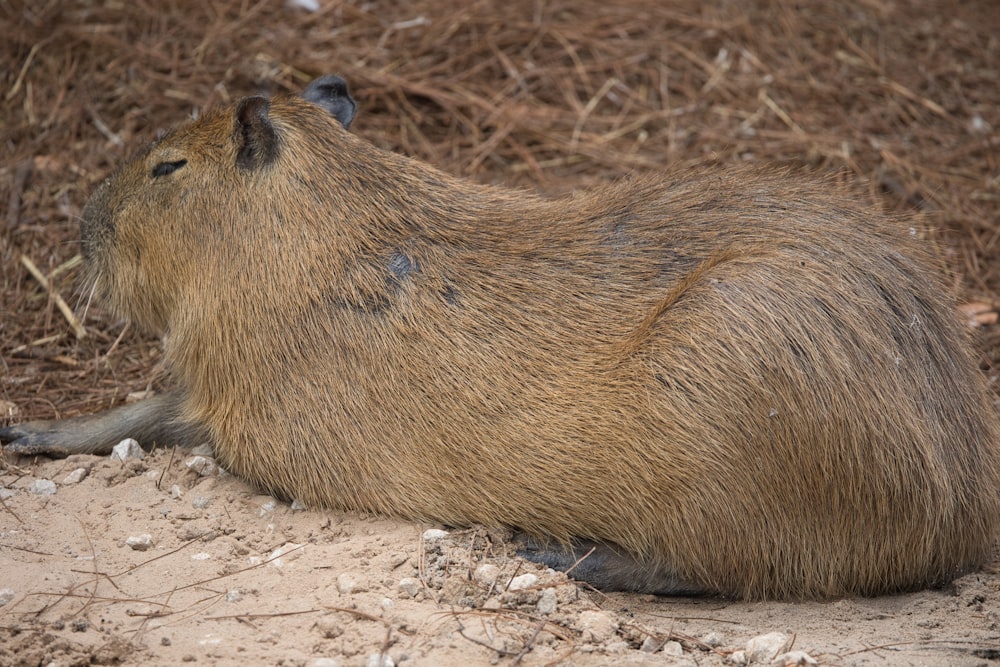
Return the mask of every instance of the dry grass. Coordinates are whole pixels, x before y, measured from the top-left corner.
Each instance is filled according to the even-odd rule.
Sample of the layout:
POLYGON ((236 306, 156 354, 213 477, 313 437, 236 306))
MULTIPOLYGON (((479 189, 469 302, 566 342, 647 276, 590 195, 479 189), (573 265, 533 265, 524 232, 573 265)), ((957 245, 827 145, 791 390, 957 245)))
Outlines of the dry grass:
MULTIPOLYGON (((913 213, 915 224, 939 233, 959 294, 994 310, 1000 294, 1000 264, 995 262, 1000 226, 1000 18, 993 1, 857 0, 839 3, 633 0, 614 4, 598 0, 349 2, 322 0, 315 14, 274 1, 128 2, 0 0, 0 139, 5 158, 0 168, 0 396, 30 418, 94 410, 158 380, 156 344, 91 307, 87 317, 88 336, 77 338, 56 305, 55 294, 83 307, 74 289, 75 268, 57 271, 77 254, 77 218, 90 189, 129 151, 192 113, 251 93, 298 89, 315 75, 332 71, 346 76, 361 107, 354 130, 384 147, 407 153, 473 178, 559 192, 630 172, 677 162, 701 169, 720 162, 764 160, 835 173, 879 208, 913 213), (22 254, 33 260, 52 284, 48 292, 24 269, 22 254)), ((1000 337, 994 324, 979 333, 985 368, 1000 358, 1000 337)))

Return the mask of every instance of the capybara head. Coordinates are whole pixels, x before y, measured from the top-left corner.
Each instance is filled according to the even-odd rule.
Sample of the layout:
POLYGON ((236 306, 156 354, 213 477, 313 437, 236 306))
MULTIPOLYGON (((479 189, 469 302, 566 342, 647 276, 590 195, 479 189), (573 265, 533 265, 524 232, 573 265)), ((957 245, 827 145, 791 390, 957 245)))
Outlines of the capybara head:
MULTIPOLYGON (((118 313, 154 330, 165 331, 175 312, 177 300, 197 291, 201 300, 220 272, 261 259, 261 245, 281 242, 281 225, 262 228, 260 223, 274 219, 271 213, 282 208, 290 210, 278 220, 297 227, 291 211, 298 199, 310 198, 306 183, 294 181, 296 171, 287 168, 296 157, 296 141, 315 140, 334 141, 348 129, 357 109, 341 77, 327 76, 314 81, 301 96, 274 101, 261 97, 244 98, 234 109, 214 111, 161 137, 128 161, 98 187, 82 214, 82 243, 97 293, 118 313), (271 105, 281 106, 281 114, 271 120, 271 105)), ((281 255, 274 247, 263 253, 281 255)))

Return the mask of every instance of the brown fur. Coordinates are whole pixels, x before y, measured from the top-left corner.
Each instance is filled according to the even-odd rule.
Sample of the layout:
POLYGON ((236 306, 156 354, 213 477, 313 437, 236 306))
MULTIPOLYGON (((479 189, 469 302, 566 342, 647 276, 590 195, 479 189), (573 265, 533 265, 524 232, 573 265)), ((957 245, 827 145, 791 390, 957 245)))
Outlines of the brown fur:
POLYGON ((1000 516, 1000 430, 949 300, 913 241, 898 237, 883 219, 814 183, 752 168, 642 176, 556 201, 459 180, 414 160, 384 152, 344 130, 327 112, 299 98, 281 97, 263 109, 277 139, 277 152, 247 166, 237 110, 219 110, 175 132, 123 167, 98 191, 84 215, 84 240, 98 292, 120 313, 166 334, 166 361, 178 386, 169 408, 207 433, 223 466, 267 491, 317 506, 373 511, 454 525, 507 525, 562 542, 584 538, 615 545, 638 562, 701 590, 746 597, 817 597, 882 593, 948 581, 988 559, 1000 516), (165 178, 150 177, 155 165, 183 160, 188 164, 165 178))

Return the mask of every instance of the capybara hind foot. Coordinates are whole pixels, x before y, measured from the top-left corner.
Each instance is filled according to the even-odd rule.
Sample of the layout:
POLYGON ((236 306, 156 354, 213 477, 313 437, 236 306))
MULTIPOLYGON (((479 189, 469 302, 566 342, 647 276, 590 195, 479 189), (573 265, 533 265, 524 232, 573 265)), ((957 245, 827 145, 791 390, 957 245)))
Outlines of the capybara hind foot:
POLYGON ((707 593, 703 588, 682 579, 668 568, 640 561, 616 545, 580 539, 573 540, 571 548, 567 549, 555 542, 541 542, 520 533, 515 538, 519 556, 562 572, 567 572, 570 577, 604 591, 620 590, 662 595, 697 595, 707 593))

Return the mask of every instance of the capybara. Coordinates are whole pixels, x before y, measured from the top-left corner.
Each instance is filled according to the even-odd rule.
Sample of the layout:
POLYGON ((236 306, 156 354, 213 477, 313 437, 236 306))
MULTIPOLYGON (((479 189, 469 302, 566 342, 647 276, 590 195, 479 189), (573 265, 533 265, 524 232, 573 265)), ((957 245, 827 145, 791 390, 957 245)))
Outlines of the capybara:
POLYGON ((819 179, 759 168, 719 168, 638 176, 558 200, 462 180, 418 161, 381 150, 347 131, 356 109, 342 79, 324 76, 298 96, 250 97, 171 132, 129 161, 99 187, 82 214, 82 238, 92 287, 115 312, 165 336, 165 361, 176 386, 173 392, 91 417, 8 427, 0 435, 11 451, 59 453, 103 450, 129 435, 146 445, 209 442, 222 465, 266 492, 329 508, 371 511, 452 525, 509 526, 521 532, 528 557, 559 567, 596 548, 571 574, 601 587, 663 593, 706 593, 749 598, 818 598, 886 593, 946 582, 989 559, 1000 519, 1000 455, 997 418, 951 300, 919 240, 819 179))

